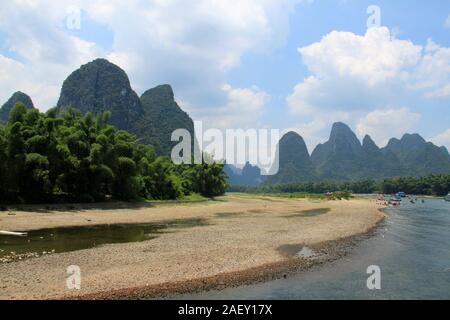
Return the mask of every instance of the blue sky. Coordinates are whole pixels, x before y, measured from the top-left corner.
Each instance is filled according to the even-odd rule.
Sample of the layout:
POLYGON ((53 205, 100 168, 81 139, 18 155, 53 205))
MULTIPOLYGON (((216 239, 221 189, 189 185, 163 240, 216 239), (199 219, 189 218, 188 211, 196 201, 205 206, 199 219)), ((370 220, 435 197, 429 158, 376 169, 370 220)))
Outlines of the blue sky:
POLYGON ((407 132, 417 132, 436 143, 450 147, 450 19, 450 3, 441 0, 429 1, 394 0, 384 1, 329 0, 301 1, 273 0, 217 1, 201 0, 189 2, 176 0, 90 1, 56 1, 43 0, 34 2, 14 1, 0 3, 0 79, 0 99, 5 100, 16 90, 26 91, 40 109, 45 110, 56 103, 62 82, 70 72, 97 57, 104 57, 122 67, 129 75, 133 87, 139 94, 147 89, 162 83, 172 83, 180 105, 196 119, 204 121, 208 127, 229 128, 266 127, 295 130, 305 138, 310 149, 327 139, 331 125, 334 121, 343 121, 349 124, 361 138, 368 132, 380 146, 389 138, 407 132), (380 7, 381 25, 368 31, 366 23, 369 16, 366 11, 371 4, 380 7), (70 22, 80 21, 80 28, 70 28, 70 22))
MULTIPOLYGON (((325 35, 335 30, 353 32, 362 36, 366 31, 366 21, 368 17, 366 10, 369 5, 376 3, 381 9, 382 25, 396 31, 398 39, 407 39, 416 44, 425 45, 430 38, 441 45, 450 48, 450 29, 444 26, 450 11, 450 4, 443 1, 315 1, 314 4, 298 5, 295 13, 290 20, 290 33, 286 45, 280 48, 268 56, 251 54, 244 56, 241 67, 234 70, 231 74, 231 83, 241 87, 256 83, 260 88, 271 93, 272 99, 265 115, 266 121, 280 127, 295 126, 298 120, 286 115, 290 112, 285 100, 301 77, 308 77, 309 73, 305 65, 301 63, 301 58, 296 49, 318 41, 325 35)), ((419 123, 410 130, 419 132, 428 138, 436 136, 450 127, 450 99, 440 99, 436 100, 422 99, 418 100, 412 97, 406 100, 411 109, 421 113, 422 117, 419 123)))

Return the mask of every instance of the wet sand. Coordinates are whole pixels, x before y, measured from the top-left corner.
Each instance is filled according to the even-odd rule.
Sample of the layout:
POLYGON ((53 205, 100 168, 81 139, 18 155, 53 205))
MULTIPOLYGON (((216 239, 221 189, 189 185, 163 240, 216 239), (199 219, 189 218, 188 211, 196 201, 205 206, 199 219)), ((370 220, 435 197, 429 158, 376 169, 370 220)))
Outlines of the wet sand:
POLYGON ((375 201, 367 199, 355 199, 348 201, 314 201, 293 199, 229 195, 213 202, 203 203, 128 207, 123 204, 114 209, 110 206, 74 208, 66 212, 63 207, 42 210, 38 207, 26 207, 26 211, 0 212, 0 230, 21 231, 58 227, 124 223, 145 223, 192 218, 205 218, 210 222, 208 226, 195 227, 162 234, 158 238, 143 242, 108 245, 90 249, 44 256, 23 261, 0 264, 0 299, 48 299, 75 298, 88 299, 129 298, 151 298, 223 287, 281 277, 292 271, 328 261, 341 255, 356 236, 370 232, 384 217, 375 201), (66 268, 74 264, 81 268, 81 290, 68 290, 66 283, 67 275, 66 268), (316 259, 293 257, 282 248, 307 246, 319 252, 323 258, 316 259), (310 215, 311 209, 323 214, 310 215))

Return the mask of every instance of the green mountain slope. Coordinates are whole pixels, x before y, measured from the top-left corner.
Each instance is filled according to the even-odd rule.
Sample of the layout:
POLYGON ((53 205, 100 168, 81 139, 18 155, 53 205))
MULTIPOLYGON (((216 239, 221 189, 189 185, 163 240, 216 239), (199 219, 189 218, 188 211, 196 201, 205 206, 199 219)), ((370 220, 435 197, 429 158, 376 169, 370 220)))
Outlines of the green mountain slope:
POLYGON ((22 92, 18 91, 13 94, 8 100, 0 109, 0 123, 5 123, 8 121, 9 115, 10 112, 16 103, 20 102, 24 104, 26 108, 30 109, 34 108, 34 105, 30 97, 26 94, 22 92))
POLYGON ((311 155, 311 159, 319 174, 323 178, 334 180, 357 179, 363 178, 363 167, 361 159, 363 150, 360 142, 354 133, 348 126, 342 123, 335 123, 332 128, 329 140, 325 143, 317 146, 311 155))
POLYGON ((342 123, 335 123, 332 128, 329 140, 325 143, 317 146, 309 158, 303 139, 296 134, 290 133, 282 138, 280 142, 280 170, 278 174, 267 179, 267 184, 284 184, 314 181, 351 181, 369 179, 379 179, 403 176, 420 176, 432 174, 450 173, 450 155, 445 147, 438 147, 430 142, 426 142, 419 134, 406 134, 400 139, 391 139, 385 148, 380 149, 369 136, 365 136, 362 144, 350 128, 342 123))
POLYGON ((177 129, 186 129, 191 133, 192 141, 192 148, 196 147, 193 122, 189 115, 180 108, 174 99, 173 89, 168 85, 164 85, 148 90, 139 98, 132 88, 127 74, 119 67, 104 59, 98 59, 82 66, 71 74, 64 82, 58 104, 59 109, 69 106, 79 109, 83 113, 91 112, 96 115, 107 110, 111 112, 110 123, 120 129, 125 130, 137 135, 142 143, 154 145, 157 154, 170 156, 172 148, 177 142, 171 142, 172 132, 177 129))
POLYGON ((139 120, 143 117, 144 113, 139 97, 132 89, 127 75, 122 69, 115 65, 104 59, 97 59, 80 67, 79 69, 75 71, 64 81, 57 106, 61 108, 70 106, 80 110, 83 113, 91 112, 97 114, 106 111, 111 111, 111 124, 123 130, 132 131, 139 120))
POLYGON ((306 144, 301 136, 294 132, 290 132, 283 136, 278 145, 279 165, 279 170, 276 175, 268 177, 267 182, 268 184, 291 183, 295 182, 312 181, 317 180, 317 174, 308 152, 306 144))
POLYGON ((137 124, 133 131, 142 138, 143 142, 154 146, 158 154, 166 155, 170 155, 173 146, 179 142, 171 142, 171 137, 173 132, 178 129, 184 129, 188 130, 192 138, 192 149, 195 145, 194 123, 187 113, 183 111, 175 101, 173 91, 170 85, 161 85, 145 92, 140 98, 144 113, 144 117, 137 124))
POLYGON ((450 172, 450 155, 445 147, 439 147, 430 142, 426 142, 419 134, 405 134, 400 140, 396 139, 391 139, 386 147, 382 150, 385 155, 390 153, 397 157, 404 168, 402 172, 415 176, 439 173, 446 173, 450 172))

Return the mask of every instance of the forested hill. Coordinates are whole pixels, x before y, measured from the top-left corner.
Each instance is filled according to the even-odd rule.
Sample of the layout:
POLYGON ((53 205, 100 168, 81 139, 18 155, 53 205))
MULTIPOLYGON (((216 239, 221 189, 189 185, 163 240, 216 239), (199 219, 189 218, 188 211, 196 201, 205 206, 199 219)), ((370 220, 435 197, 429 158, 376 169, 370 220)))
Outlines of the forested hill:
POLYGON ((148 199, 177 199, 195 193, 210 197, 224 194, 226 187, 226 178, 221 164, 184 165, 175 166, 169 158, 157 156, 152 147, 138 143, 136 137, 125 131, 121 131, 108 124, 110 112, 100 113, 95 116, 88 111, 84 116, 77 109, 69 108, 62 110, 55 108, 42 115, 37 109, 30 109, 20 102, 10 111, 8 123, 0 126, 0 203, 37 203, 59 201, 79 201, 86 202, 101 201, 111 198, 119 200, 148 199))
POLYGON ((137 124, 133 131, 137 136, 141 137, 143 142, 154 146, 158 154, 170 155, 173 147, 178 142, 171 142, 171 134, 178 129, 185 129, 190 132, 192 139, 192 151, 199 146, 195 141, 194 125, 193 121, 186 112, 181 109, 175 100, 173 90, 171 86, 166 84, 147 90, 140 98, 144 111, 144 117, 137 124))
POLYGON ((368 179, 378 179, 405 176, 423 176, 431 174, 437 174, 450 173, 450 155, 445 147, 439 147, 430 142, 426 142, 419 134, 406 134, 400 139, 391 139, 386 147, 380 149, 367 134, 361 143, 351 129, 343 123, 335 123, 332 128, 329 140, 323 144, 319 144, 309 157, 304 141, 298 134, 291 132, 285 135, 281 140, 279 144, 280 169, 278 174, 268 179, 267 184, 275 184, 296 183, 316 181, 354 181, 368 179))
POLYGON ((333 198, 338 198, 343 195, 350 195, 350 193, 361 194, 371 194, 375 193, 392 194, 400 192, 404 192, 410 195, 424 195, 445 197, 450 191, 450 174, 439 174, 420 177, 408 177, 390 178, 379 180, 372 180, 368 179, 359 181, 349 181, 345 182, 329 181, 304 182, 281 184, 262 185, 258 187, 244 186, 231 186, 230 189, 235 192, 246 192, 262 194, 268 193, 273 194, 289 194, 290 197, 307 197, 311 194, 321 195, 332 192, 337 194, 333 198))
POLYGON ((18 91, 13 94, 3 105, 0 109, 0 123, 4 123, 8 122, 9 114, 16 103, 21 102, 26 108, 30 109, 34 108, 34 105, 30 97, 26 94, 20 91, 18 91))
POLYGON ((228 184, 234 186, 248 186, 255 187, 261 184, 266 180, 266 176, 262 176, 260 168, 256 166, 252 166, 248 161, 245 166, 241 169, 239 169, 233 165, 229 164, 225 164, 224 169, 225 172, 228 177, 228 184))
POLYGON ((177 129, 185 129, 189 131, 194 141, 194 125, 192 119, 177 105, 172 88, 168 85, 162 85, 148 90, 140 97, 133 91, 127 74, 119 67, 104 59, 98 59, 82 66, 71 74, 64 82, 58 103, 59 109, 69 106, 79 109, 83 114, 91 111, 94 115, 106 111, 111 111, 111 123, 118 128, 135 134, 145 143, 153 145, 158 154, 169 156, 174 144, 171 140, 171 133, 177 129))

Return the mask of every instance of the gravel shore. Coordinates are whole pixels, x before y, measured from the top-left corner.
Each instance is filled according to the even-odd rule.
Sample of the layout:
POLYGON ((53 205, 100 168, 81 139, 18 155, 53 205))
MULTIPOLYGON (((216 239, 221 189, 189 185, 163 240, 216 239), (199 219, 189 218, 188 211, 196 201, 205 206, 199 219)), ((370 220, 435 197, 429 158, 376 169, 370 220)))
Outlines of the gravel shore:
POLYGON ((117 205, 118 209, 111 207, 76 207, 66 211, 60 208, 41 210, 37 207, 26 208, 26 211, 15 211, 13 216, 7 212, 0 212, 0 230, 23 231, 54 227, 125 223, 145 223, 192 218, 206 218, 210 225, 177 230, 161 234, 158 238, 143 242, 108 245, 90 249, 50 255, 12 263, 0 264, 0 299, 97 299, 148 298, 169 296, 174 294, 214 289, 285 276, 290 272, 334 259, 345 252, 345 248, 356 236, 370 232, 385 217, 374 200, 360 199, 337 201, 314 201, 294 199, 229 195, 213 202, 130 207, 126 205, 117 205), (66 284, 66 267, 77 264, 81 270, 81 290, 68 290, 66 284), (312 249, 321 256, 309 258, 293 255, 304 246, 312 249), (304 213, 315 209, 322 214, 314 215, 304 213))

